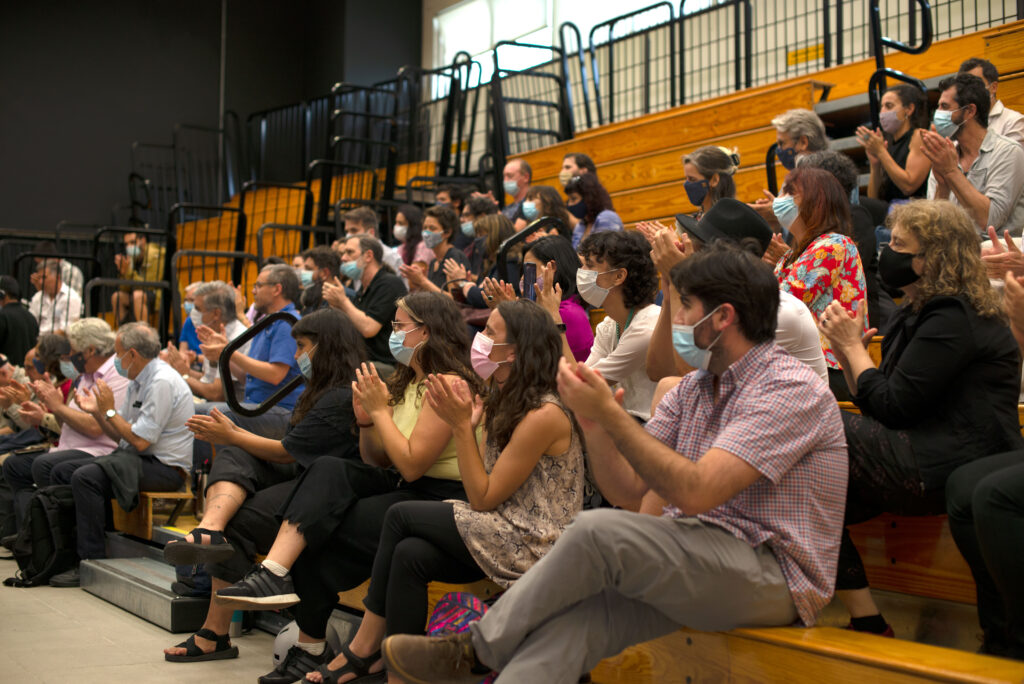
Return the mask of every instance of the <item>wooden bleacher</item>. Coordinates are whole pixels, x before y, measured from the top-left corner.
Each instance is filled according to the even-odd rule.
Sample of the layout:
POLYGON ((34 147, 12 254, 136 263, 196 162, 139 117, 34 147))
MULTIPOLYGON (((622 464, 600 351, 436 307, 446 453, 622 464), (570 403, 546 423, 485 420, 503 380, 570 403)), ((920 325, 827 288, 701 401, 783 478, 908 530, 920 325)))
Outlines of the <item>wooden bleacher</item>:
MULTIPOLYGON (((565 153, 580 152, 590 155, 596 162, 599 176, 612 197, 616 211, 628 228, 643 220, 669 221, 677 213, 693 213, 697 208, 690 204, 683 189, 682 155, 704 145, 736 147, 742 159, 735 178, 738 199, 750 202, 760 198, 765 187, 764 155, 776 137, 768 122, 777 114, 792 108, 810 108, 824 96, 831 100, 864 93, 875 65, 873 60, 862 60, 786 81, 735 93, 583 132, 576 138, 518 155, 533 167, 534 182, 560 188, 557 177, 565 153)), ((1001 72, 999 97, 1012 109, 1024 109, 1024 22, 1014 22, 1000 27, 937 42, 923 55, 896 53, 886 57, 888 66, 923 79, 954 73, 967 56, 981 56, 991 60, 1001 72)), ((784 170, 778 166, 778 178, 783 178, 784 170)))

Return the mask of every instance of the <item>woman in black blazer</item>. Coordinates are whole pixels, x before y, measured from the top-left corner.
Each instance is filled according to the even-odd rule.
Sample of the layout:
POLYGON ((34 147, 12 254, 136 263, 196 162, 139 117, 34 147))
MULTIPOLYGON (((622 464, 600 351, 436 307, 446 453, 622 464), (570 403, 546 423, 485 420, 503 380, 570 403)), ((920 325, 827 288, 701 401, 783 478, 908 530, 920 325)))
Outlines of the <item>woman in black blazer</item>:
MULTIPOLYGON (((1021 354, 981 261, 976 230, 966 212, 946 201, 918 200, 897 208, 888 219, 893 238, 879 258, 879 274, 886 285, 904 291, 904 305, 897 311, 882 344, 882 361, 876 370, 862 342, 860 313, 855 317, 833 303, 819 320, 820 332, 830 339, 861 415, 843 412, 850 464, 846 524, 856 524, 886 512, 902 515, 931 515, 945 513, 945 482, 950 473, 961 465, 987 455, 1024 447, 1017 419, 1021 354)), ((846 531, 840 545, 836 592, 852 615, 851 629, 892 635, 892 631, 872 600, 862 562, 846 531)))

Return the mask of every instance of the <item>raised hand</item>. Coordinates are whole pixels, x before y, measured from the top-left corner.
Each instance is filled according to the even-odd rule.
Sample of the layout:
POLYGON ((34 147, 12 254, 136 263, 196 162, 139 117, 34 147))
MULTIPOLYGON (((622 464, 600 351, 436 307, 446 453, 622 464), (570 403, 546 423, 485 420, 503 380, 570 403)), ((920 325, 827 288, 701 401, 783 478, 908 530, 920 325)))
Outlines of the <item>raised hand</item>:
POLYGON ((860 125, 856 130, 856 136, 858 141, 864 148, 867 155, 872 163, 877 163, 881 154, 886 148, 886 142, 881 132, 860 125))
POLYGON ((329 281, 323 282, 322 296, 329 306, 338 310, 343 310, 344 304, 348 301, 348 297, 343 286, 336 276, 329 281))
POLYGON ((389 393, 386 386, 379 376, 373 364, 363 363, 360 368, 356 369, 356 379, 352 384, 353 393, 355 398, 360 404, 370 419, 375 423, 380 412, 388 412, 389 393))
POLYGON ((991 245, 982 249, 982 259, 985 264, 989 279, 1001 280, 1008 270, 1016 277, 1024 276, 1024 255, 1014 238, 1010 235, 1009 231, 1005 231, 1003 237, 1004 241, 1000 241, 993 226, 988 226, 988 233, 991 245))
POLYGON ((78 390, 76 393, 75 400, 81 410, 87 413, 93 414, 97 413, 97 404, 92 392, 88 391, 78 390))
POLYGON ((788 252, 790 248, 779 233, 774 233, 770 242, 762 258, 763 261, 773 267, 777 264, 780 258, 788 252))
POLYGON ((562 290, 560 285, 555 282, 556 265, 554 261, 549 261, 542 269, 541 274, 544 287, 536 290, 536 303, 549 313, 556 324, 562 323, 560 312, 560 307, 562 299, 562 290))
POLYGON ((688 235, 683 235, 682 239, 678 239, 675 232, 663 227, 651 240, 651 257, 661 277, 664 284, 670 282, 670 273, 672 268, 692 254, 694 250, 692 242, 688 235))
POLYGON ((877 329, 873 328, 864 333, 864 325, 866 306, 865 300, 860 300, 854 313, 846 309, 837 301, 831 302, 822 314, 819 320, 819 331, 829 339, 834 350, 839 350, 844 353, 852 347, 860 345, 866 348, 877 329))
POLYGON ((431 407, 440 418, 453 428, 463 425, 472 425, 474 409, 474 397, 464 380, 460 379, 451 380, 441 375, 431 374, 426 377, 427 399, 431 407))
POLYGON ((453 281, 466 280, 468 276, 467 272, 464 266, 455 261, 454 259, 448 258, 443 262, 443 267, 448 281, 453 281))
POLYGON ((407 279, 411 289, 422 289, 426 288, 429 281, 423 269, 415 265, 403 265, 400 266, 400 275, 407 279))
POLYGON ((40 380, 32 383, 32 387, 37 397, 51 412, 55 410, 57 406, 63 404, 63 397, 61 392, 52 383, 40 380))
POLYGON ((21 419, 30 425, 37 427, 41 424, 46 413, 43 407, 34 402, 28 401, 21 404, 18 413, 21 419))
POLYGON ((187 420, 185 426, 198 438, 213 444, 232 444, 233 434, 242 430, 218 409, 214 408, 209 415, 195 415, 187 420))

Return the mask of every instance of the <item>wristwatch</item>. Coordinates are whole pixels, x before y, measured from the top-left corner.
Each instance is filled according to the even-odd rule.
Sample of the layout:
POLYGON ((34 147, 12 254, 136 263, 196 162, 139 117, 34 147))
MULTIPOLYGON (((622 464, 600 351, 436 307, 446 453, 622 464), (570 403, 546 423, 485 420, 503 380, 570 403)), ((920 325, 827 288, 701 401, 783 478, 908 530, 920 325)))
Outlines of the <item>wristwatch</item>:
POLYGON ((105 416, 108 421, 117 415, 117 413, 115 409, 109 409, 105 412, 105 416))

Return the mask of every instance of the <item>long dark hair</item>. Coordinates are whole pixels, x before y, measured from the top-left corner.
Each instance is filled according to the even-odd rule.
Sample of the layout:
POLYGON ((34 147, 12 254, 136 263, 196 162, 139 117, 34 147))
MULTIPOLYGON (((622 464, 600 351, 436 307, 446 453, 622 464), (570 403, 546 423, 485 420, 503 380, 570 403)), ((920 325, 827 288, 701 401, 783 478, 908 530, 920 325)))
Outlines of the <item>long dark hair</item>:
POLYGON ((348 317, 335 309, 321 309, 302 318, 291 328, 292 338, 301 336, 309 339, 317 348, 311 359, 312 377, 306 381, 305 389, 299 397, 291 418, 291 425, 297 425, 328 390, 340 387, 348 387, 355 378, 355 370, 365 359, 365 342, 348 317))
POLYGON ((420 209, 410 204, 399 205, 397 213, 401 213, 405 218, 408 224, 405 240, 399 251, 403 261, 407 265, 412 265, 418 245, 422 240, 422 213, 420 209))
POLYGON ((538 201, 544 206, 538 208, 538 217, 551 216, 561 220, 562 226, 556 226, 559 235, 571 239, 571 228, 573 221, 561 196, 555 188, 544 185, 535 185, 528 190, 524 199, 538 201))
POLYGON ((555 282, 561 286, 562 300, 572 297, 576 292, 576 273, 580 266, 579 258, 570 241, 560 235, 550 235, 529 244, 526 250, 527 255, 532 254, 541 265, 545 265, 550 261, 554 261, 556 266, 555 277, 555 282))
POLYGON ((815 239, 827 233, 836 233, 850 237, 852 230, 852 222, 849 199, 836 177, 824 169, 801 166, 790 172, 783 185, 783 194, 790 194, 798 193, 801 197, 799 215, 807 232, 805 238, 794 246, 786 260, 787 264, 792 262, 800 256, 815 239))
MULTIPOLYGON (((465 380, 474 394, 483 394, 484 386, 478 375, 472 370, 469 353, 471 341, 459 308, 449 296, 434 292, 414 292, 398 300, 397 305, 418 325, 422 325, 430 334, 423 346, 417 351, 420 368, 424 374, 454 374, 465 380)), ((408 385, 415 380, 415 371, 409 366, 400 364, 386 383, 390 394, 390 405, 394 406, 402 402, 408 385)))
POLYGON ((565 187, 565 191, 567 195, 571 193, 579 195, 585 204, 586 212, 583 219, 584 225, 590 225, 594 223, 598 214, 605 210, 614 210, 610 195, 594 174, 588 173, 572 177, 565 187))
POLYGON ((557 396, 557 372, 562 350, 561 336, 549 314, 533 302, 526 299, 500 303, 497 310, 504 320, 506 328, 506 343, 515 344, 516 354, 511 364, 508 380, 502 385, 494 384, 484 403, 484 423, 488 440, 501 449, 507 445, 515 428, 529 412, 540 407, 544 396, 553 394, 557 396))

